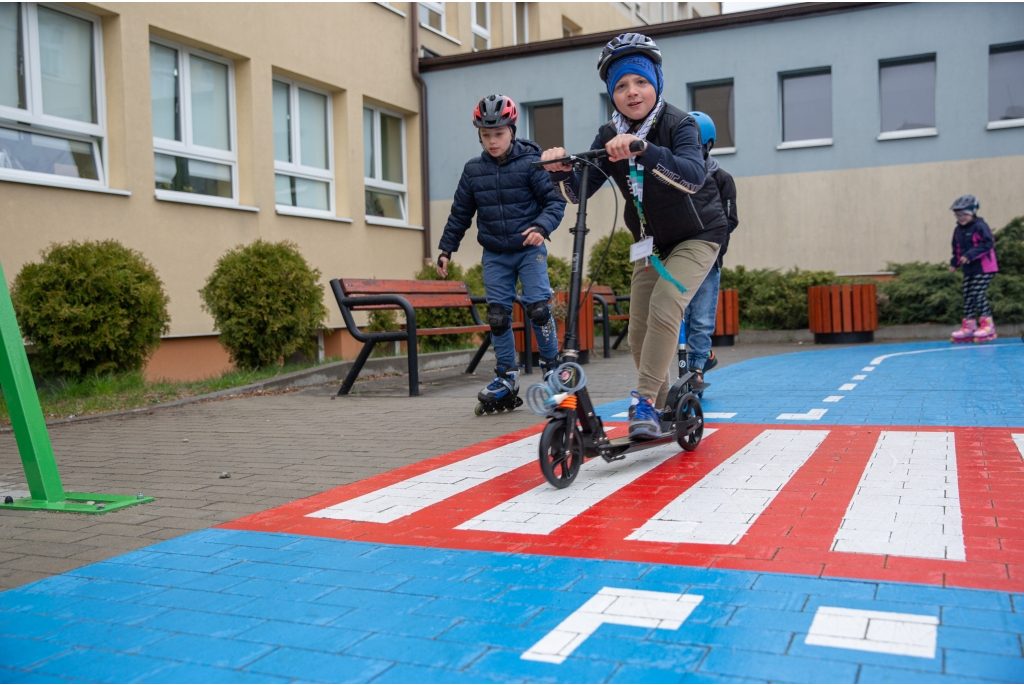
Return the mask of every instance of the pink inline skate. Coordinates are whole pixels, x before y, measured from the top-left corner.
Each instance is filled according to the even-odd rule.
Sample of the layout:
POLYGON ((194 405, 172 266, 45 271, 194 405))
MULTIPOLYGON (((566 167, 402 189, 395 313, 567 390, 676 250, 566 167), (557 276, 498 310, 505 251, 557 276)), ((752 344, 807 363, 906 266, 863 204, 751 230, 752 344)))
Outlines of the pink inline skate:
POLYGON ((960 343, 973 342, 974 338, 974 334, 978 327, 976 320, 972 318, 968 319, 964 318, 962 322, 962 327, 951 334, 951 343, 960 343))
POLYGON ((981 317, 980 321, 980 325, 973 335, 973 342, 978 343, 988 342, 996 339, 998 336, 995 330, 994 322, 992 317, 981 317))

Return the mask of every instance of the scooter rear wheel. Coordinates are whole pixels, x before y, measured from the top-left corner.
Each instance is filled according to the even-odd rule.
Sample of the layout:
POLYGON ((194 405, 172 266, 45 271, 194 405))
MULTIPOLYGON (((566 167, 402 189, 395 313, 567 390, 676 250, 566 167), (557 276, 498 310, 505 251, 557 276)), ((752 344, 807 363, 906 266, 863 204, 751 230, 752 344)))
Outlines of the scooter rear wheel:
POLYGON ((541 470, 545 478, 550 484, 559 489, 569 486, 575 479, 583 462, 583 453, 581 437, 575 427, 575 421, 566 419, 554 419, 547 424, 542 432, 539 449, 539 458, 541 470))
POLYGON ((702 439, 704 427, 703 413, 700 401, 693 393, 686 393, 678 399, 675 415, 677 444, 685 451, 692 451, 696 449, 702 439))

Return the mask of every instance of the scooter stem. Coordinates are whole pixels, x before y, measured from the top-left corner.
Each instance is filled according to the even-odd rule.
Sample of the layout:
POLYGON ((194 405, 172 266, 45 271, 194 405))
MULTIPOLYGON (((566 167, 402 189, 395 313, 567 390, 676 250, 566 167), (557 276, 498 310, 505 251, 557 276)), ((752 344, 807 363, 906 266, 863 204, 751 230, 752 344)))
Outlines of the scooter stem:
POLYGON ((563 357, 570 358, 574 361, 579 355, 579 342, 578 325, 582 279, 582 267, 585 242, 585 237, 588 232, 586 225, 586 214, 589 177, 590 169, 588 164, 579 164, 582 168, 580 174, 580 200, 578 206, 576 226, 569 231, 574 234, 568 309, 566 320, 566 327, 563 348, 563 357))

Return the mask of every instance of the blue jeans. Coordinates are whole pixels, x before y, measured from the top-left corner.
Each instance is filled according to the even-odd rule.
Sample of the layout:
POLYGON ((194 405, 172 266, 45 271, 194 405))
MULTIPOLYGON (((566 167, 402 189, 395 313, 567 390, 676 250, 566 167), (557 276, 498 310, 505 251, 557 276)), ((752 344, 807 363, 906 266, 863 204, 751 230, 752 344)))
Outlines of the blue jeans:
POLYGON ((684 316, 688 349, 688 368, 702 370, 710 354, 711 348, 711 337, 715 331, 718 296, 721 275, 719 267, 716 263, 711 269, 686 308, 684 316))
MULTIPOLYGON (((484 283, 488 305, 499 304, 510 317, 516 296, 517 281, 522 284, 522 302, 526 305, 542 302, 547 303, 551 298, 551 291, 547 273, 547 251, 545 245, 529 247, 520 252, 499 253, 484 249, 482 259, 484 283)), ((491 335, 491 341, 494 347, 497 365, 506 369, 515 369, 517 363, 513 331, 509 329, 499 336, 491 335)), ((540 326, 533 324, 533 328, 541 356, 546 359, 554 359, 558 353, 557 332, 554 319, 550 317, 547 324, 540 326)))

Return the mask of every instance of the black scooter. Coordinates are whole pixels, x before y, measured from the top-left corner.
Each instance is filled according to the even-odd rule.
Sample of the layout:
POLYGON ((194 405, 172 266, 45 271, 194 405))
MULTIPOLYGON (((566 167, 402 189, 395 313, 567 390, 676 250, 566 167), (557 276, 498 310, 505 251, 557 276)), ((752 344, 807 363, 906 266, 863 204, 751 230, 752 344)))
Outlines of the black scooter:
MULTIPOLYGON (((607 156, 606 150, 598 149, 546 162, 533 162, 534 167, 541 168, 546 164, 564 162, 580 172, 581 195, 575 227, 569 230, 574 236, 568 309, 561 363, 546 384, 535 385, 546 397, 545 407, 549 421, 542 432, 539 450, 540 467, 547 481, 556 488, 565 488, 573 482, 585 460, 599 456, 608 462, 620 460, 630 453, 676 441, 684 451, 694 451, 703 437, 704 422, 701 402, 690 387, 695 375, 688 371, 682 372, 670 389, 665 406, 662 410, 661 438, 636 440, 626 437, 611 439, 606 435, 601 419, 596 413, 587 389, 585 375, 581 367, 575 363, 579 355, 578 325, 585 237, 589 230, 586 226, 587 190, 592 161, 607 156)), ((634 142, 630 149, 636 152, 642 151, 642 143, 634 142)))

